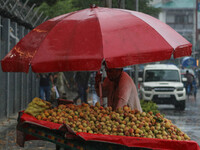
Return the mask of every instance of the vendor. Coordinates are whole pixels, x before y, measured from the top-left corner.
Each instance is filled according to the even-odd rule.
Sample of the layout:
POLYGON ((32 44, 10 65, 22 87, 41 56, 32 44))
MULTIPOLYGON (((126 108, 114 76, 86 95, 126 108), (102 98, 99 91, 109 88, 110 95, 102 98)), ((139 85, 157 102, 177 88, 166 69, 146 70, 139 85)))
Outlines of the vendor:
MULTIPOLYGON (((109 69, 105 64, 105 68, 107 76, 103 82, 102 85, 102 97, 107 97, 108 101, 108 106, 110 106, 115 110, 120 107, 124 107, 122 106, 127 105, 132 109, 136 109, 142 112, 142 110, 138 96, 137 90, 135 85, 131 77, 125 72, 124 72, 122 68, 113 68, 109 69)), ((101 74, 96 74, 95 81, 95 87, 98 97, 99 95, 99 82, 101 82, 101 74)))

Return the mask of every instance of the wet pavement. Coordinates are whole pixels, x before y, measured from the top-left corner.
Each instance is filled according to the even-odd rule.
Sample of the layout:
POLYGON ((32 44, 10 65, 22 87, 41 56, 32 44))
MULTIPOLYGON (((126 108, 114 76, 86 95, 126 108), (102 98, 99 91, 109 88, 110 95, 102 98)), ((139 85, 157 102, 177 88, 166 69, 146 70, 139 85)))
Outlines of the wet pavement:
POLYGON ((0 134, 0 150, 55 150, 55 144, 51 143, 52 142, 42 141, 29 141, 25 143, 25 147, 24 148, 20 147, 16 144, 16 129, 15 131, 16 125, 18 123, 14 122, 13 123, 9 125, 10 126, 5 129, 3 131, 1 127, 0 134))
MULTIPOLYGON (((186 110, 182 111, 175 110, 173 105, 158 105, 158 107, 161 113, 166 115, 164 116, 169 119, 184 132, 188 134, 191 138, 191 140, 196 141, 200 146, 200 90, 198 90, 196 102, 192 96, 187 100, 186 105, 186 110)), ((10 117, 8 120, 0 121, 0 150, 55 150, 55 144, 45 141, 29 141, 25 143, 25 147, 23 148, 16 145, 16 132, 15 130, 17 122, 17 115, 10 117)))

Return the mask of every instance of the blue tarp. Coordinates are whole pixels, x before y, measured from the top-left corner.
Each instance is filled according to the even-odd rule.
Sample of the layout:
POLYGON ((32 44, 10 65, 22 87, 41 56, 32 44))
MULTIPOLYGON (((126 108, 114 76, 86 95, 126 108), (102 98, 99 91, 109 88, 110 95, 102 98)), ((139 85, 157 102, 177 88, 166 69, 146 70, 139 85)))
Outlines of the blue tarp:
POLYGON ((182 67, 196 67, 197 66, 196 61, 193 57, 184 57, 182 61, 182 67))

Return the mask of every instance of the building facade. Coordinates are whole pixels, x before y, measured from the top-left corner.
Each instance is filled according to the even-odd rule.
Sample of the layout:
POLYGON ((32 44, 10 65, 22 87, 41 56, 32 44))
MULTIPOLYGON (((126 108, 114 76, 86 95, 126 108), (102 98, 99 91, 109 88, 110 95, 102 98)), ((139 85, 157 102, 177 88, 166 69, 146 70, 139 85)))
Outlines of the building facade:
POLYGON ((191 42, 193 46, 193 50, 192 55, 194 58, 198 54, 197 45, 197 22, 196 15, 197 17, 196 4, 196 0, 154 0, 152 3, 153 6, 161 9, 161 11, 159 15, 159 19, 170 26, 184 37, 190 42, 191 42))

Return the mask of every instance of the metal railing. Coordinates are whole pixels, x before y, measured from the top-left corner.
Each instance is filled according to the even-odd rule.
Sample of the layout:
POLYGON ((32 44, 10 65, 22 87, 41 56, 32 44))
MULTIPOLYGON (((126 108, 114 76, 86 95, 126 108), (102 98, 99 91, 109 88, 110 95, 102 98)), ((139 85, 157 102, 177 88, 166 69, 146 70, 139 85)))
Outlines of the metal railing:
POLYGON ((24 4, 22 3, 18 0, 0 0, 0 5, 1 15, 5 16, 11 19, 11 20, 15 20, 17 22, 22 24, 26 24, 33 28, 38 25, 47 20, 48 18, 48 16, 44 16, 42 11, 39 14, 39 8, 36 8, 35 7, 36 5, 37 4, 33 4, 31 7, 27 6, 27 5, 29 1, 30 0, 26 0, 26 2, 24 4), (35 10, 33 9, 35 8, 35 10))
MULTIPOLYGON (((30 7, 27 6, 28 0, 23 4, 17 0, 0 0, 0 60, 2 60, 9 51, 16 45, 18 41, 22 38, 33 28, 46 20, 48 17, 42 15, 42 13, 38 14, 38 9, 34 10, 35 4, 30 7)), ((0 116, 0 120, 7 118, 14 114, 15 114, 21 110, 25 109, 30 101, 35 97, 39 95, 39 82, 37 78, 36 79, 36 74, 32 72, 30 67, 30 71, 27 74, 18 72, 16 73, 7 72, 3 72, 0 65, 0 109, 1 111, 0 116)))

